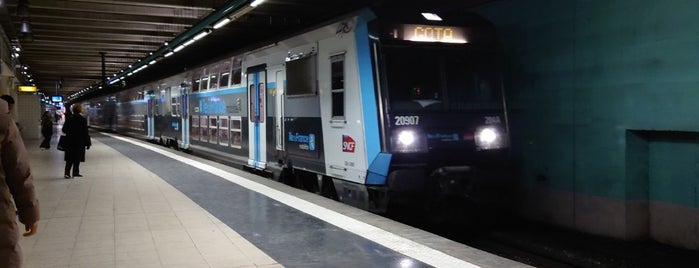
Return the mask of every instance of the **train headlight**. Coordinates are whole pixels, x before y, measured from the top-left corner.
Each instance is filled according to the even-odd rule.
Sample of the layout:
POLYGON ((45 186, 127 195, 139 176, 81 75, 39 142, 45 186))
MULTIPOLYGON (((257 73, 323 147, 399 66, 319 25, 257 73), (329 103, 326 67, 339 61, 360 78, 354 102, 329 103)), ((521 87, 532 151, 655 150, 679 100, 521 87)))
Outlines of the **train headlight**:
POLYGON ((399 144, 404 146, 408 146, 412 145, 415 141, 415 135, 413 131, 405 130, 407 131, 402 131, 398 134, 398 138, 399 144))
POLYGON ((497 140, 498 136, 498 134, 494 129, 490 128, 484 128, 477 134, 478 140, 481 144, 491 144, 497 140))
POLYGON ((427 143, 425 135, 420 132, 413 129, 403 129, 397 131, 393 133, 392 142, 392 147, 394 152, 408 153, 421 152, 427 152, 427 143))
POLYGON ((476 129, 475 137, 476 147, 480 150, 498 149, 507 147, 508 143, 507 135, 499 128, 492 126, 487 126, 476 129))

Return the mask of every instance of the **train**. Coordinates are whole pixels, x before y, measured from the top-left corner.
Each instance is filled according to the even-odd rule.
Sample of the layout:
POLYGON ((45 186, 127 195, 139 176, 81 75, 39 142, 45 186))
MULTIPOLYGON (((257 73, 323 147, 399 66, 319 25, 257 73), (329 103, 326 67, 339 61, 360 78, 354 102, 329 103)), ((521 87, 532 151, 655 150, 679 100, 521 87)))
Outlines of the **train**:
POLYGON ((280 40, 271 40, 267 45, 231 53, 174 75, 104 95, 81 100, 91 127, 138 137, 180 150, 225 158, 247 170, 267 174, 271 178, 368 211, 385 214, 394 203, 415 202, 433 208, 456 202, 479 202, 499 193, 486 194, 483 186, 504 178, 503 171, 510 161, 510 135, 502 65, 503 53, 495 29, 487 20, 475 14, 460 12, 437 14, 441 20, 435 20, 417 11, 379 12, 371 8, 363 8, 280 40))

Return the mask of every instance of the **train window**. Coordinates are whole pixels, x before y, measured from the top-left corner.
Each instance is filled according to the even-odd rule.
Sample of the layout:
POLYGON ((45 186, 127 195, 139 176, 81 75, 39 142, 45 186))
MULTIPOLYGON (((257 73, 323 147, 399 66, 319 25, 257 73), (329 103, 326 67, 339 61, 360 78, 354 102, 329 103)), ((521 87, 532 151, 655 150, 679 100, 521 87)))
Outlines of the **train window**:
POLYGON ((229 82, 230 74, 229 72, 223 72, 225 73, 221 73, 219 77, 219 87, 223 88, 229 86, 229 82))
POLYGON ((171 113, 171 115, 176 116, 174 115, 179 115, 180 108, 180 104, 178 95, 180 95, 177 92, 173 91, 171 87, 167 87, 166 90, 166 91, 170 93, 171 113))
POLYGON ((212 143, 217 143, 218 141, 218 118, 215 116, 210 116, 209 119, 209 135, 210 133, 209 142, 212 143))
POLYGON ((200 79, 198 78, 196 79, 195 79, 192 87, 192 91, 197 92, 195 91, 199 91, 200 85, 200 79))
POLYGON ((217 74, 212 74, 210 77, 209 82, 210 80, 210 84, 209 88, 211 89, 215 89, 219 87, 218 82, 218 78, 217 74))
POLYGON ((501 93, 498 86, 499 82, 497 72, 491 71, 495 68, 488 68, 488 64, 483 64, 477 69, 472 67, 468 68, 460 68, 453 66, 447 66, 447 77, 459 77, 461 79, 450 79, 448 87, 453 88, 456 86, 464 88, 466 90, 453 91, 449 91, 449 105, 450 109, 489 109, 498 108, 501 104, 501 93))
POLYGON ((174 117, 175 116, 179 115, 179 109, 180 111, 179 104, 179 98, 177 97, 171 97, 171 113, 174 117))
POLYGON ((168 114, 166 111, 168 108, 170 104, 169 103, 169 99, 166 95, 166 91, 164 90, 160 90, 160 94, 156 103, 156 115, 162 116, 168 114))
POLYGON ((219 119, 219 145, 228 146, 229 142, 229 133, 230 135, 229 128, 229 121, 228 116, 220 116, 219 119))
POLYGON ((249 110, 248 117, 251 123, 252 122, 256 122, 259 117, 258 116, 255 109, 255 99, 256 98, 252 97, 256 95, 255 92, 254 84, 250 84, 248 88, 248 106, 249 110))
POLYGON ((202 70, 197 70, 193 75, 192 80, 195 82, 193 82, 191 90, 194 92, 199 91, 200 87, 200 83, 201 83, 200 79, 202 75, 202 70))
POLYGON ((230 84, 230 78, 231 60, 226 60, 218 65, 216 71, 215 69, 215 73, 219 75, 217 75, 217 79, 218 87, 220 88, 224 88, 229 86, 230 84))
POLYGON ((264 123, 266 117, 265 102, 266 92, 265 83, 258 83, 259 99, 258 97, 259 107, 259 121, 260 123, 264 123))
POLYGON ((316 58, 315 54, 286 62, 286 80, 287 78, 286 93, 288 96, 309 95, 313 95, 317 93, 316 62, 316 58))
POLYGON ((238 148, 238 149, 242 148, 242 121, 241 117, 237 116, 232 116, 230 119, 230 146, 234 148, 238 148))
POLYGON ((208 90, 209 88, 209 77, 207 76, 202 76, 200 80, 200 89, 201 91, 208 90))
POLYGON ((192 140, 199 140, 200 138, 200 128, 199 123, 200 125, 199 119, 200 121, 199 116, 195 115, 193 115, 191 121, 191 129, 190 131, 192 140))
POLYGON ((344 96, 345 88, 345 78, 344 69, 345 57, 344 53, 339 55, 335 55, 330 57, 331 67, 331 90, 332 100, 331 104, 332 110, 332 118, 340 117, 344 117, 345 113, 345 100, 344 96))
POLYGON ((242 59, 238 58, 234 58, 233 61, 232 65, 231 78, 231 84, 234 85, 240 85, 242 82, 242 59))
POLYGON ((500 109, 502 105, 500 94, 497 86, 498 76, 497 68, 494 62, 495 56, 484 51, 480 53, 464 53, 454 50, 433 48, 428 50, 414 47, 394 47, 384 50, 387 81, 389 91, 390 109, 395 110, 435 110, 452 111, 482 109, 500 109))
POLYGON ((202 115, 200 118, 200 125, 199 123, 200 129, 200 141, 208 141, 208 119, 206 115, 202 115))

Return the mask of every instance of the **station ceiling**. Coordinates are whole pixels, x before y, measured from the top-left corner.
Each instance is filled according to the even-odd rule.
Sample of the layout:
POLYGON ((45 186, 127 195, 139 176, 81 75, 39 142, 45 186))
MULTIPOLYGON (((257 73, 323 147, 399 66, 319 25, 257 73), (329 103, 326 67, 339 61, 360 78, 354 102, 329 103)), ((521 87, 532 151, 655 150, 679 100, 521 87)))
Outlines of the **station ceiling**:
MULTIPOLYGON (((109 77, 151 57, 153 53, 167 49, 166 42, 171 46, 184 36, 201 27, 210 28, 212 19, 220 15, 227 8, 233 7, 234 11, 249 5, 253 0, 26 0, 0 0, 0 22, 9 40, 21 47, 20 60, 41 92, 48 95, 57 94, 67 96, 101 82, 103 78, 102 57, 103 52, 105 76, 109 77)), ((126 80, 125 84, 136 84, 169 75, 197 65, 234 50, 254 45, 281 35, 286 35, 328 20, 336 16, 368 6, 382 7, 386 6, 401 7, 408 3, 426 8, 455 6, 466 9, 489 1, 483 0, 464 0, 458 1, 436 0, 429 1, 367 0, 267 0, 221 28, 214 30, 206 37, 167 58, 158 57, 158 62, 126 80)))

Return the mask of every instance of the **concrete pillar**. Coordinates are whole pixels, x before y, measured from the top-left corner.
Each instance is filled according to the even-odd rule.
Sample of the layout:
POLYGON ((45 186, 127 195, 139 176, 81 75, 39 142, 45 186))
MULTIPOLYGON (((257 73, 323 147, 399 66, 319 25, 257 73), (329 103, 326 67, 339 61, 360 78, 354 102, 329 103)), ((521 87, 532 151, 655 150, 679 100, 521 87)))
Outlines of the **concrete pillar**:
POLYGON ((41 138, 41 126, 40 122, 42 110, 39 95, 33 94, 19 94, 16 98, 15 113, 16 111, 16 121, 20 124, 22 135, 23 140, 33 140, 41 138))

